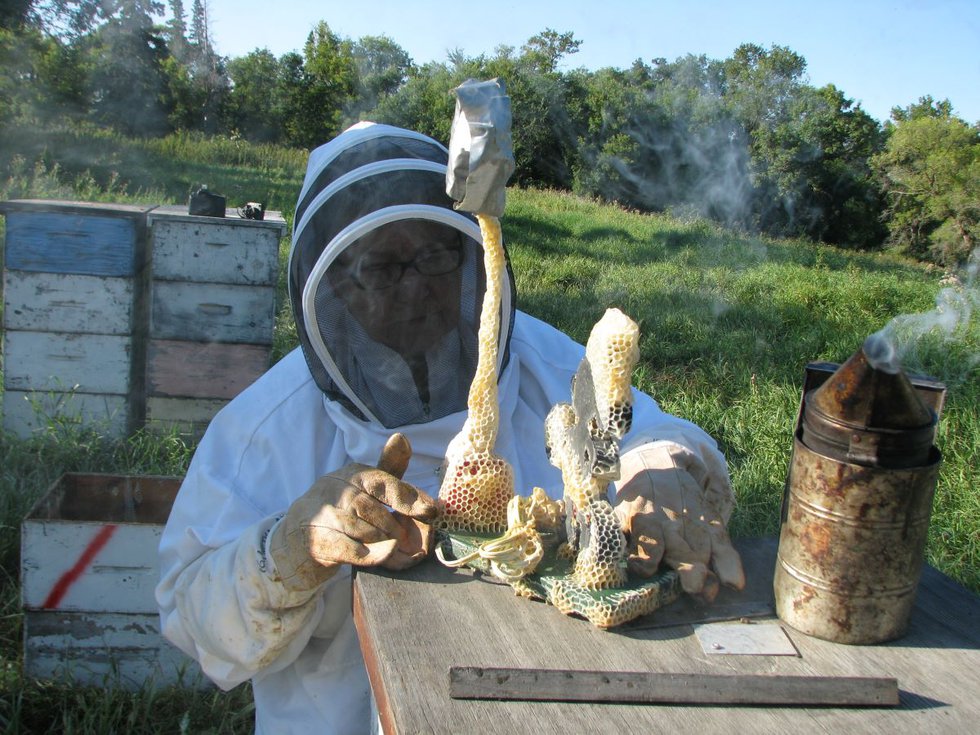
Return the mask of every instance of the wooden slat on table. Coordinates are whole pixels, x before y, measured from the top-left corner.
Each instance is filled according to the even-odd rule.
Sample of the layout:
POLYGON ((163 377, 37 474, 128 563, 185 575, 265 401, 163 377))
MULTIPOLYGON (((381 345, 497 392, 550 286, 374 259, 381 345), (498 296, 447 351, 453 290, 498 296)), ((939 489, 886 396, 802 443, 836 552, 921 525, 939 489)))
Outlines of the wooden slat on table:
POLYGON ((819 705, 844 706, 894 706, 900 704, 896 679, 880 677, 828 677, 738 674, 681 674, 634 671, 624 672, 547 669, 459 667, 450 667, 450 696, 459 699, 471 699, 633 703, 819 705))

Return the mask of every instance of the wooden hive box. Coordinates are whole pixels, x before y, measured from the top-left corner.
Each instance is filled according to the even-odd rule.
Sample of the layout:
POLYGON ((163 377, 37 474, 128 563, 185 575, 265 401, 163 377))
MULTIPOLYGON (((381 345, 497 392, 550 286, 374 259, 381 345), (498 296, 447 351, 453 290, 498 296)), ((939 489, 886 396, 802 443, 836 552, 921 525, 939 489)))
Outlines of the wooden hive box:
POLYGON ((0 203, 0 212, 6 219, 4 274, 4 373, 3 428, 19 436, 28 436, 54 418, 95 426, 116 437, 133 430, 143 422, 144 348, 140 340, 146 318, 147 253, 144 216, 153 207, 40 200, 14 200, 0 203))
POLYGON ((204 681, 198 665, 162 637, 154 590, 159 578, 158 547, 162 532, 181 481, 180 477, 126 476, 99 474, 64 474, 36 504, 22 523, 21 579, 24 614, 24 665, 27 676, 45 679, 66 679, 85 685, 131 688, 179 683, 200 686, 204 681))
POLYGON ((222 218, 188 215, 186 207, 170 206, 155 209, 148 217, 152 250, 150 323, 147 353, 147 422, 150 427, 176 430, 192 436, 200 436, 214 414, 268 368, 272 345, 280 241, 287 225, 279 212, 266 212, 263 221, 245 219, 232 209, 222 218))

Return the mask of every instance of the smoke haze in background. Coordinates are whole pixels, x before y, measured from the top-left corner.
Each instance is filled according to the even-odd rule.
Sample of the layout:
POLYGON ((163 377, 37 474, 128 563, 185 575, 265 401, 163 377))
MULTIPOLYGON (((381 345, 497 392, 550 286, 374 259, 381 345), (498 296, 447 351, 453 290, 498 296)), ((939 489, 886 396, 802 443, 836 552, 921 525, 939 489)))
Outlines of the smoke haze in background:
POLYGON ((901 369, 915 373, 924 373, 945 382, 948 387, 953 387, 967 380, 980 363, 980 354, 968 344, 971 333, 975 336, 978 329, 976 316, 980 301, 977 278, 980 267, 980 248, 971 254, 965 269, 960 274, 947 274, 940 282, 946 286, 937 294, 935 308, 927 313, 897 315, 883 328, 869 337, 864 346, 865 353, 872 367, 894 373, 901 369))
MULTIPOLYGON (((654 211, 666 211, 681 218, 704 217, 734 228, 751 229, 753 189, 749 172, 749 151, 733 129, 718 125, 696 131, 683 130, 685 121, 681 120, 667 127, 635 129, 628 134, 645 158, 649 157, 654 169, 645 171, 620 157, 604 153, 600 154, 597 161, 598 166, 608 165, 614 169, 633 193, 627 202, 654 211)), ((622 201, 624 191, 611 182, 606 182, 606 190, 598 192, 609 199, 622 201)))

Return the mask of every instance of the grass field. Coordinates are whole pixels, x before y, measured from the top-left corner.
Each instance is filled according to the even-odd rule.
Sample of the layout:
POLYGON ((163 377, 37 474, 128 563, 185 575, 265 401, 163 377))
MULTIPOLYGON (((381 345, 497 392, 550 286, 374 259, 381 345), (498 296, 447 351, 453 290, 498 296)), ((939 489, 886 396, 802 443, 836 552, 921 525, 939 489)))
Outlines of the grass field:
MULTIPOLYGON (((667 410, 698 423, 718 440, 728 459, 739 504, 730 527, 735 536, 775 534, 805 366, 810 361, 844 362, 866 338, 898 315, 931 312, 940 293, 976 304, 976 283, 893 256, 860 254, 802 242, 761 239, 720 229, 706 222, 632 213, 558 192, 511 190, 502 224, 517 280, 520 307, 583 340, 606 306, 619 306, 641 324, 642 342, 636 382, 667 410)), ((249 732, 252 723, 248 687, 223 695, 175 691, 114 694, 25 681, 20 675, 19 524, 31 502, 63 471, 181 474, 194 449, 176 437, 137 436, 118 442, 53 423, 48 434, 26 441, 0 435, 0 728, 7 732, 249 732)), ((156 141, 132 141, 92 131, 64 130, 40 140, 23 131, 0 144, 0 199, 31 196, 167 203, 184 201, 193 185, 205 183, 234 202, 261 199, 290 218, 305 168, 304 153, 178 136, 156 141)), ((906 367, 947 380, 950 388, 937 440, 944 457, 929 534, 928 561, 972 589, 980 592, 980 495, 977 491, 980 437, 980 382, 977 378, 980 333, 975 316, 964 321, 947 342, 931 331, 915 341, 906 367)), ((277 324, 276 358, 297 343, 285 307, 277 324)))

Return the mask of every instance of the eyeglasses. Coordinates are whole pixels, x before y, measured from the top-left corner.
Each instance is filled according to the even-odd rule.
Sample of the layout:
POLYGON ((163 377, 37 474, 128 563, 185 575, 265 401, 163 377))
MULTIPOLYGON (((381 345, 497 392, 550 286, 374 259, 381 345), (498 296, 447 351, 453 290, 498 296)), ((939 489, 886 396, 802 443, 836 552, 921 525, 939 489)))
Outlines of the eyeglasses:
POLYGON ((420 252, 409 261, 386 261, 376 260, 377 254, 366 253, 355 263, 351 273, 352 280, 363 290, 383 290, 397 285, 402 279, 407 269, 411 267, 423 276, 436 276, 448 274, 458 269, 462 263, 463 255, 462 246, 441 247, 420 252))

